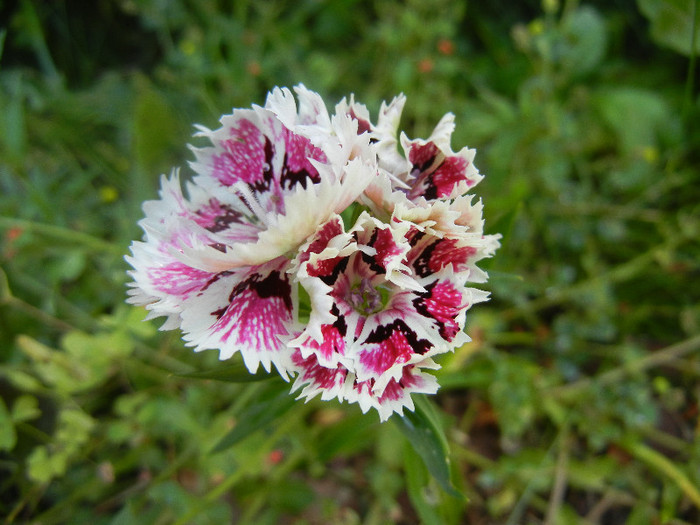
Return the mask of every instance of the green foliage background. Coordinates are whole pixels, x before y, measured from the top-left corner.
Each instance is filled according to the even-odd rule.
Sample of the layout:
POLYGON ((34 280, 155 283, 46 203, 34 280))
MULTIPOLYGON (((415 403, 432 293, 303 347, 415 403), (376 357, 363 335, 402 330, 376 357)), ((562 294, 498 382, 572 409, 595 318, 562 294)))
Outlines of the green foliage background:
POLYGON ((639 524, 700 522, 700 264, 699 104, 695 55, 699 46, 697 0, 462 2, 442 0, 248 1, 138 0, 79 2, 0 1, 0 515, 2 523, 181 524, 232 523, 639 524), (188 161, 193 122, 216 128, 219 115, 263 101, 269 88, 300 83, 322 94, 330 105, 352 92, 376 114, 381 101, 403 91, 409 99, 401 126, 412 137, 427 136, 444 112, 455 112, 457 125, 452 147, 476 146, 489 233, 504 233, 503 246, 488 266, 492 301, 469 312, 467 329, 474 341, 441 360, 441 391, 403 425, 360 414, 358 407, 325 402, 293 403, 285 385, 273 379, 244 383, 182 376, 218 367, 216 352, 193 355, 174 333, 163 333, 138 310, 124 305, 127 245, 140 236, 141 203, 156 196, 159 175, 188 161), (419 451, 440 452, 432 465, 419 451))

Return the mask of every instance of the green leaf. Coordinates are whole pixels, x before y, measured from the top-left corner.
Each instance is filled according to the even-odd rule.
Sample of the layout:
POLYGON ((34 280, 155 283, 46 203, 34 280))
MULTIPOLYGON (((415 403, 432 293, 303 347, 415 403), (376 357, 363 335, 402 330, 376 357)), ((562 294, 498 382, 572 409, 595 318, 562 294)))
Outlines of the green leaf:
POLYGON ((530 427, 540 405, 535 388, 535 378, 542 374, 540 369, 525 359, 512 356, 504 356, 493 360, 494 369, 491 384, 488 389, 490 400, 496 412, 501 430, 505 438, 517 440, 530 427))
POLYGON ((4 49, 4 45, 7 32, 8 31, 4 28, 0 30, 0 63, 2 62, 1 61, 4 49))
POLYGON ((165 158, 168 150, 173 148, 176 141, 180 123, 176 120, 176 114, 164 95, 155 88, 145 76, 135 76, 135 85, 137 94, 134 111, 134 149, 137 165, 146 173, 156 173, 167 163, 165 158))
POLYGON ((694 41, 694 51, 697 55, 700 51, 700 24, 696 21, 700 15, 693 7, 693 3, 698 0, 637 0, 637 4, 640 10, 651 22, 651 36, 658 44, 669 48, 688 57, 692 54, 692 44, 694 41), (692 17, 695 12, 695 23, 692 17))
POLYGON ((258 401, 247 407, 239 416, 236 426, 222 438, 212 451, 214 453, 224 451, 259 430, 263 428, 288 411, 295 403, 295 398, 289 394, 286 386, 281 390, 276 385, 258 398, 258 401))
MULTIPOLYGON (((489 233, 500 234, 501 236, 500 243, 503 245, 509 242, 511 237, 511 233, 515 224, 523 209, 523 204, 521 200, 514 206, 509 208, 507 212, 498 217, 490 226, 489 233)), ((489 258, 482 261, 479 266, 488 271, 490 275, 491 269, 498 259, 499 258, 489 258)), ((513 275, 513 277, 518 278, 522 280, 522 277, 513 275)))
POLYGON ((593 71, 600 63, 604 57, 607 45, 606 38, 605 24, 602 16, 593 8, 589 6, 582 6, 570 13, 563 21, 562 27, 565 41, 562 60, 564 65, 572 74, 579 75, 593 71))
POLYGON ((406 487, 409 498, 422 523, 429 525, 440 525, 442 521, 431 498, 426 497, 426 487, 428 480, 428 473, 425 466, 418 458, 408 446, 404 454, 404 469, 406 477, 406 487))
POLYGON ((254 375, 250 373, 241 360, 234 363, 217 367, 213 369, 182 374, 174 374, 178 377, 193 379, 208 379, 227 382, 238 383, 253 382, 270 379, 277 376, 260 368, 254 375))
POLYGON ((358 454, 364 449, 369 448, 374 441, 376 431, 373 426, 366 424, 366 416, 357 411, 349 413, 335 424, 325 427, 315 440, 314 447, 320 461, 327 462, 339 455, 348 456, 358 454))
POLYGON ((635 87, 617 86, 598 90, 593 97, 593 105, 598 111, 604 122, 610 127, 617 137, 621 150, 627 154, 637 154, 645 147, 656 146, 659 133, 668 125, 668 117, 671 112, 666 100, 657 93, 635 87))
POLYGON ((24 84, 21 75, 17 74, 8 78, 9 89, 5 90, 4 100, 0 102, 0 151, 2 151, 4 160, 18 163, 25 157, 27 148, 27 132, 26 125, 24 84))
POLYGON ((36 447, 27 459, 28 476, 32 480, 39 483, 46 483, 57 477, 63 476, 73 462, 78 460, 85 452, 85 446, 89 441, 91 432, 97 421, 78 408, 68 408, 61 411, 58 417, 57 431, 53 434, 51 443, 36 447))
POLYGON ((12 298, 12 294, 10 290, 9 284, 5 272, 0 267, 0 304, 10 300, 12 298))
POLYGON ((449 447, 437 414, 432 406, 423 395, 414 396, 415 412, 405 411, 403 417, 397 417, 393 419, 416 452, 420 455, 428 470, 444 490, 449 494, 459 498, 464 497, 455 488, 450 479, 449 447))
POLYGON ((31 395, 21 395, 14 402, 11 413, 12 415, 12 420, 16 422, 21 422, 34 419, 42 415, 38 405, 38 401, 36 397, 31 395))
POLYGON ((523 202, 519 201, 516 205, 510 208, 503 214, 490 224, 490 231, 502 235, 504 239, 508 239, 518 218, 521 214, 523 209, 523 202))
POLYGON ((13 422, 9 412, 2 398, 0 398, 0 450, 6 450, 8 451, 13 449, 16 443, 17 438, 13 422))
POLYGON ((49 454, 47 447, 43 446, 38 446, 32 451, 27 460, 27 476, 33 481, 39 483, 48 483, 54 476, 63 474, 65 467, 57 462, 52 460, 52 458, 49 454))

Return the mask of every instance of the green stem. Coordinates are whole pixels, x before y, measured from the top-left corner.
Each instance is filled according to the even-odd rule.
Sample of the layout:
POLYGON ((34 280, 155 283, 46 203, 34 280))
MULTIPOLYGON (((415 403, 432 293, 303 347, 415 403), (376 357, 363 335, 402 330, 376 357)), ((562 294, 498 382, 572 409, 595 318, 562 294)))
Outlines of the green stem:
POLYGON ((1 63, 2 57, 4 49, 4 45, 7 32, 5 28, 3 28, 0 32, 0 65, 1 63))
POLYGON ((553 207, 553 212, 559 215, 567 216, 594 215, 601 215, 614 218, 626 220, 636 220, 646 222, 657 223, 664 220, 664 215, 658 210, 642 208, 637 206, 592 203, 588 202, 579 204, 559 205, 553 207))
POLYGON ((16 518, 25 506, 31 502, 32 500, 37 501, 41 498, 46 489, 46 485, 35 485, 34 487, 30 488, 26 494, 18 501, 12 510, 7 516, 3 524, 8 525, 14 523, 16 518))
MULTIPOLYGON (((184 525, 192 522, 192 519, 200 513, 203 509, 223 496, 226 492, 251 473, 243 464, 237 468, 225 479, 201 498, 198 504, 194 506, 188 513, 180 518, 174 525, 184 525)), ((261 461, 284 435, 288 434, 292 426, 298 423, 299 419, 303 417, 310 408, 310 405, 303 405, 297 411, 297 417, 284 416, 286 418, 280 418, 279 423, 270 437, 264 440, 258 448, 258 454, 261 461)))
POLYGON ((45 36, 41 21, 32 1, 25 0, 21 5, 22 14, 25 20, 26 33, 33 48, 38 62, 43 73, 47 77, 53 82, 57 82, 60 77, 57 69, 53 61, 45 36))
POLYGON ((502 318, 509 320, 519 314, 533 312, 568 300, 600 283, 611 283, 623 281, 632 278, 641 272, 651 263, 657 259, 658 255, 668 250, 677 243, 670 242, 664 245, 650 250, 608 271, 589 279, 584 280, 565 288, 556 289, 548 295, 517 305, 502 312, 502 318))
POLYGON ((8 229, 13 228, 18 228, 24 231, 46 236, 58 241, 78 244, 83 246, 96 252, 113 254, 119 256, 125 255, 121 247, 85 233, 58 226, 22 219, 4 216, 0 216, 0 228, 8 229))
POLYGON ((688 72, 686 82, 685 95, 684 120, 687 122, 691 122, 689 117, 693 103, 694 82, 696 59, 696 33, 698 25, 698 0, 695 0, 692 4, 692 10, 691 14, 692 20, 692 24, 690 46, 690 59, 688 67, 688 72))
POLYGON ((42 283, 30 276, 16 270, 13 274, 13 281, 22 289, 40 297, 45 297, 50 293, 51 300, 55 302, 58 313, 63 314, 67 321, 61 320, 20 299, 13 296, 9 290, 9 286, 6 286, 7 292, 0 297, 0 302, 5 301, 10 302, 11 300, 18 301, 25 303, 26 307, 18 307, 27 313, 38 319, 54 325, 62 330, 79 328, 85 331, 91 331, 98 325, 98 321, 86 312, 73 304, 58 293, 48 292, 46 284, 42 283), (49 318, 55 320, 50 322, 49 318))
POLYGON ((676 467, 673 462, 663 455, 647 446, 642 443, 631 440, 627 440, 621 444, 626 450, 643 462, 662 473, 672 480, 685 495, 692 501, 694 505, 700 509, 700 491, 696 485, 686 476, 686 474, 676 467))
POLYGON ((60 331, 65 332, 72 331, 75 327, 68 323, 51 315, 40 309, 15 297, 11 296, 11 297, 0 298, 0 305, 5 304, 12 308, 22 312, 44 323, 45 325, 50 326, 60 331))
POLYGON ((594 378, 585 378, 570 384, 564 385, 553 389, 550 394, 556 397, 563 396, 574 396, 586 389, 593 383, 600 385, 611 384, 622 380, 625 376, 674 361, 700 348, 700 334, 660 350, 655 351, 644 357, 633 361, 627 362, 594 378))
POLYGON ((552 525, 556 524, 562 507, 567 486, 568 470, 568 464, 571 445, 571 441, 568 433, 568 429, 564 427, 560 438, 559 449, 555 468, 553 488, 550 494, 550 498, 549 503, 545 517, 544 525, 552 525))

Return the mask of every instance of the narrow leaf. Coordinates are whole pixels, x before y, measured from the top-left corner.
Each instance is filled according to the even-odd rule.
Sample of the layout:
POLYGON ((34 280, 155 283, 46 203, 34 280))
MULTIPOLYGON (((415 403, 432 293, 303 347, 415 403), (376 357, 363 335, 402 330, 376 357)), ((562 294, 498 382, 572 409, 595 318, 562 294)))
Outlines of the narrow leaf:
POLYGON ((0 398, 0 450, 9 451, 13 449, 17 441, 17 437, 12 419, 8 410, 2 398, 0 398))
POLYGON ((449 450, 448 443, 437 415, 433 408, 424 396, 414 396, 415 412, 406 411, 403 417, 393 418, 401 431, 411 444, 416 453, 420 455, 430 473, 447 493, 458 498, 464 497, 457 491, 450 480, 449 450))
POLYGON ((254 433, 254 432, 263 428, 288 411, 295 404, 295 398, 289 394, 285 384, 281 392, 278 388, 270 389, 269 393, 274 395, 261 396, 258 401, 250 405, 240 414, 236 426, 222 438, 212 451, 214 453, 220 452, 229 448, 254 433))
POLYGON ((435 503, 431 501, 426 497, 425 490, 429 475, 425 466, 410 447, 407 446, 404 455, 404 469, 406 476, 406 485, 408 496, 422 523, 429 525, 440 525, 442 521, 435 507, 435 503))
POLYGON ((178 377, 193 379, 209 379, 213 380, 237 383, 254 382, 269 379, 277 376, 262 369, 259 369, 255 374, 251 374, 242 362, 237 362, 231 364, 217 367, 213 369, 182 374, 174 374, 178 377))

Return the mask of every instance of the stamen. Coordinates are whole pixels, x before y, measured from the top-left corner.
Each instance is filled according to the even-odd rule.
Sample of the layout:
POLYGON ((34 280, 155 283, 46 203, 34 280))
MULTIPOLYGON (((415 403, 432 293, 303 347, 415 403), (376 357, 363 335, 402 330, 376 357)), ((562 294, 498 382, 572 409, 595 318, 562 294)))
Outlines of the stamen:
POLYGON ((357 311, 364 315, 368 315, 380 311, 385 305, 388 294, 382 292, 382 288, 375 288, 372 284, 370 278, 363 278, 360 282, 355 284, 351 289, 349 294, 348 301, 353 307, 357 311))

